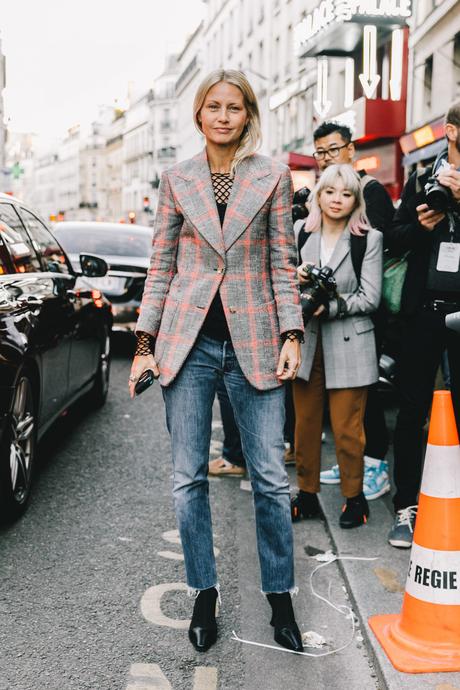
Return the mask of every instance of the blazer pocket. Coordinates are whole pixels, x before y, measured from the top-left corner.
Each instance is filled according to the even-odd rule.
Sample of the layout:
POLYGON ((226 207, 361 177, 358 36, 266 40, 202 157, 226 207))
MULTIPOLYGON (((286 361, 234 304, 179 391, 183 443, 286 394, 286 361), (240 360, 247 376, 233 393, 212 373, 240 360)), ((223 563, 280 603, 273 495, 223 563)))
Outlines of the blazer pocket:
POLYGON ((164 307, 159 331, 163 334, 167 334, 171 332, 179 304, 177 301, 167 298, 164 307))
POLYGON ((357 334, 365 333, 374 330, 374 325, 372 321, 368 316, 364 318, 354 318, 353 323, 357 334))

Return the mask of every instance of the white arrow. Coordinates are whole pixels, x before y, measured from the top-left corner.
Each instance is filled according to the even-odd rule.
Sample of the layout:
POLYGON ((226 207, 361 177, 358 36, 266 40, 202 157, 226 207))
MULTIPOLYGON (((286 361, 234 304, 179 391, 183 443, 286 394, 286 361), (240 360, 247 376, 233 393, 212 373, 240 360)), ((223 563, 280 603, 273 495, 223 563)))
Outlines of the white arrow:
POLYGON ((367 25, 364 27, 363 40, 363 73, 358 75, 365 94, 368 99, 372 99, 374 95, 381 78, 377 73, 377 26, 367 25))
POLYGON ((392 32, 391 60, 390 87, 390 92, 391 100, 396 101, 401 100, 402 88, 403 56, 404 40, 404 33, 402 29, 397 29, 392 32))
POLYGON ((317 64, 318 68, 317 75, 317 97, 313 104, 315 109, 320 117, 324 119, 332 106, 332 102, 328 98, 328 60, 325 58, 321 58, 317 64))

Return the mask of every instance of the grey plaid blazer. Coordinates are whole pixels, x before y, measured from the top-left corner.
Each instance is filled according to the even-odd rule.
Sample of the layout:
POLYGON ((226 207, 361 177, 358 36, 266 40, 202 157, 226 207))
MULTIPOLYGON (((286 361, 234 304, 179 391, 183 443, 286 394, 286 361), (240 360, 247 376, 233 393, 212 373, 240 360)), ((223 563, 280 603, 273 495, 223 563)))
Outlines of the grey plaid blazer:
MULTIPOLYGON (((339 293, 347 305, 349 315, 343 319, 337 319, 337 303, 335 299, 331 304, 328 319, 312 318, 305 328, 305 342, 302 346, 302 362, 297 376, 308 381, 310 374, 320 328, 324 358, 326 389, 362 387, 378 381, 378 368, 373 323, 369 315, 377 309, 381 298, 383 247, 382 233, 373 229, 368 232, 366 253, 363 260, 360 285, 359 285, 352 265, 350 249, 350 232, 346 229, 337 243, 328 265, 333 269, 339 293)), ((302 261, 308 261, 318 265, 320 261, 320 232, 311 234, 301 251, 302 261)))

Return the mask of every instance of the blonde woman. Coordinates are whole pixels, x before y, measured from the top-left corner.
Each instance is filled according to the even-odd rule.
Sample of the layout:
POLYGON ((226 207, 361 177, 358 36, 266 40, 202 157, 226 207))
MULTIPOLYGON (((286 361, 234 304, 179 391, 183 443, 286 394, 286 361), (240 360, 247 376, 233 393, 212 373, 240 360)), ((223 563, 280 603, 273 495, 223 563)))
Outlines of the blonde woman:
POLYGON ((310 518, 320 513, 317 495, 320 489, 320 470, 324 399, 327 393, 343 496, 347 499, 340 517, 341 528, 352 528, 363 524, 370 513, 363 492, 363 478, 365 437, 363 425, 368 386, 378 380, 378 368, 372 314, 380 303, 382 276, 382 233, 370 228, 366 217, 361 183, 351 165, 332 165, 325 170, 312 193, 310 211, 304 227, 306 240, 301 250, 302 263, 297 270, 301 285, 309 281, 305 268, 309 264, 332 268, 338 294, 326 307, 321 305, 306 326, 305 342, 302 348, 302 363, 293 386, 296 421, 295 443, 297 479, 300 491, 291 503, 292 519, 310 518), (360 243, 362 264, 358 269, 352 258, 353 250, 360 243))
POLYGON ((205 139, 205 149, 192 159, 178 164, 162 175, 154 234, 152 258, 137 326, 138 344, 128 384, 133 397, 135 383, 148 368, 160 377, 172 447, 174 474, 174 499, 190 593, 196 597, 189 632, 190 640, 197 651, 206 651, 217 639, 215 608, 219 589, 215 563, 207 476, 213 402, 218 378, 223 378, 236 418, 253 487, 262 588, 272 606, 276 642, 295 651, 303 649, 290 598, 294 583, 289 487, 284 464, 284 382, 295 377, 300 361, 300 344, 303 328, 296 276, 296 253, 291 217, 292 184, 288 168, 255 152, 261 139, 257 99, 243 72, 218 70, 207 76, 199 88, 194 101, 194 122, 205 139))

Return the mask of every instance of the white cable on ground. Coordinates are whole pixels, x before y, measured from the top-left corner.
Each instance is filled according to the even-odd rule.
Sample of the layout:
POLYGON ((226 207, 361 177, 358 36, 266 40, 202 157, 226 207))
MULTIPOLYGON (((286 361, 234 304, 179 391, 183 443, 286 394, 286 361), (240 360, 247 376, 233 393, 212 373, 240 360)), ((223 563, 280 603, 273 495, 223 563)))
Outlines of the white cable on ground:
POLYGON ((352 626, 352 633, 350 639, 342 646, 333 650, 316 654, 305 652, 298 652, 281 647, 247 640, 240 638, 233 630, 231 639, 245 644, 275 650, 273 651, 284 652, 311 657, 323 657, 338 653, 344 650, 352 644, 355 636, 356 628, 355 615, 351 607, 345 604, 336 604, 327 598, 319 594, 313 587, 313 577, 319 570, 332 563, 339 560, 373 561, 378 560, 378 557, 365 557, 339 556, 329 551, 325 553, 310 557, 322 562, 311 572, 309 580, 311 593, 346 618, 351 620, 352 626))

